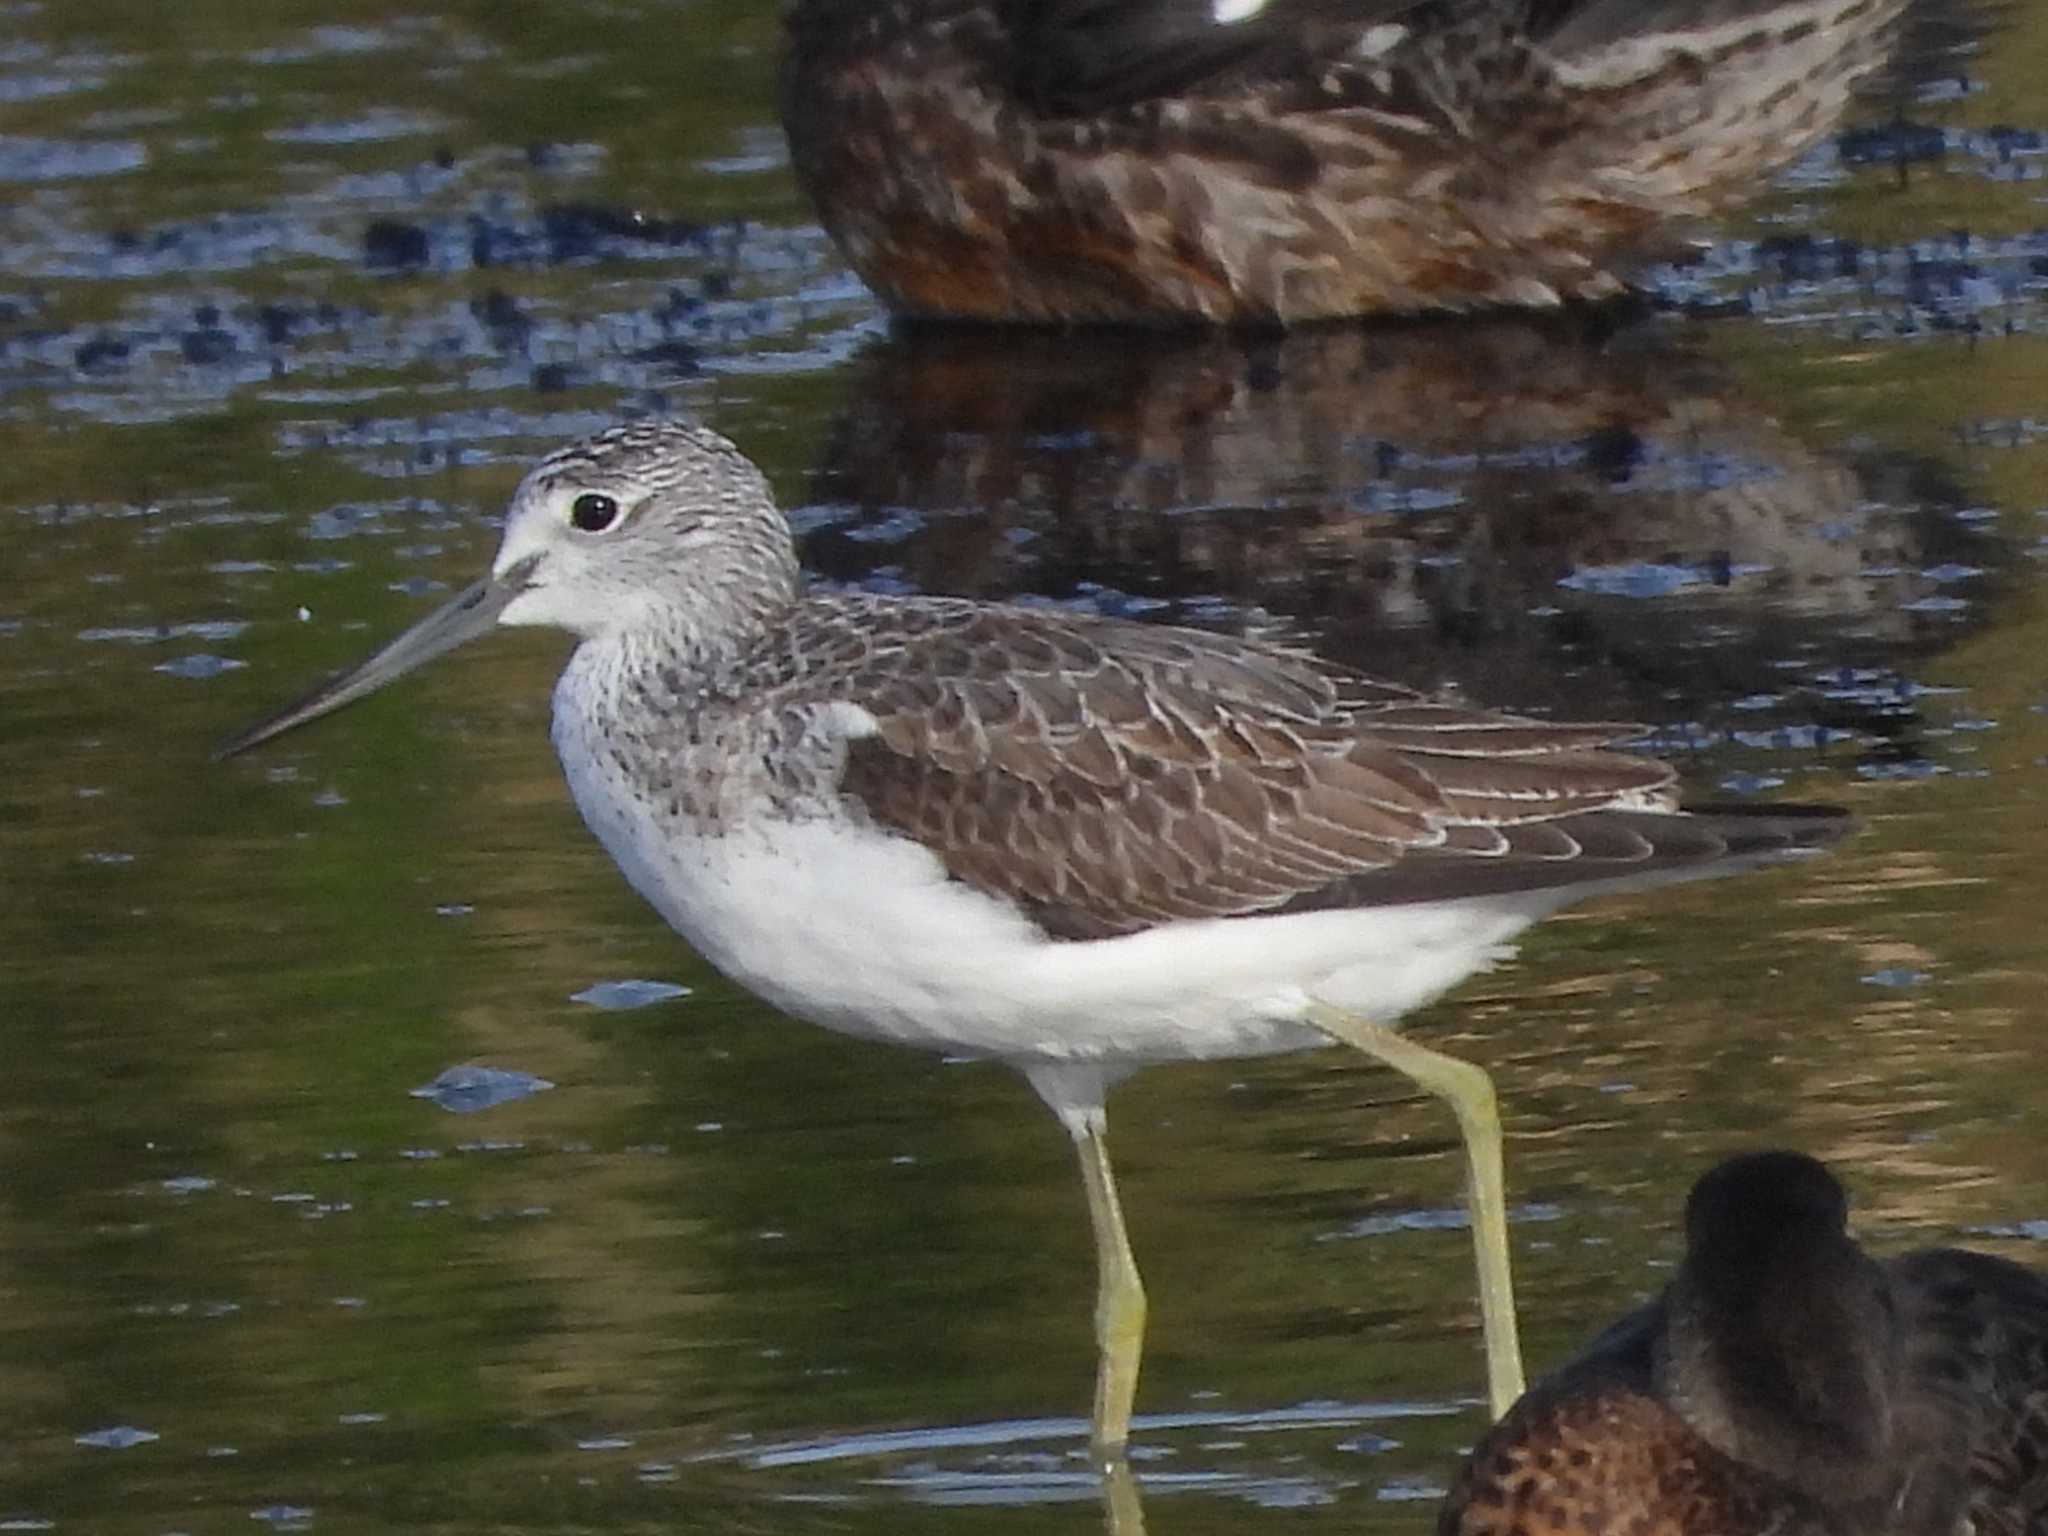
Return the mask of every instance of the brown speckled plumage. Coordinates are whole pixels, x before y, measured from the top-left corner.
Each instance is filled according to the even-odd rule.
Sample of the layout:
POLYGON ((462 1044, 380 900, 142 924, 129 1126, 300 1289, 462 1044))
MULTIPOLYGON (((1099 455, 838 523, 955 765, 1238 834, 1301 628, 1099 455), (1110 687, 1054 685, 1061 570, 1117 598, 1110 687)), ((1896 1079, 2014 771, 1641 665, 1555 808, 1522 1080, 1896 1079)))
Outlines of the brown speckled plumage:
POLYGON ((1732 1160, 1702 1180, 1688 1209, 1689 1255, 1663 1297, 1608 1329, 1581 1357, 1540 1383, 1479 1443, 1441 1511, 1438 1536, 2043 1536, 2048 1517, 2048 1279, 1991 1256, 1941 1248, 1873 1262, 1845 1234, 1842 1190, 1819 1163, 1793 1153, 1768 1153, 1732 1160))
POLYGON ((1696 216, 1747 194, 1834 125, 1856 80, 1882 59, 1901 0, 1274 0, 1257 7, 1198 0, 793 0, 780 104, 797 174, 853 267, 890 306, 910 314, 995 320, 1288 322, 1335 315, 1560 301, 1615 292, 1615 270, 1672 218, 1696 216))
POLYGON ((1789 1506, 1787 1499, 1771 1497, 1746 1471, 1695 1437, 1669 1407, 1619 1378, 1599 1392, 1566 1397, 1499 1449, 1490 1449, 1456 1496, 1464 1500, 1454 1520, 1439 1528, 1463 1536, 1589 1536, 1596 1532, 1650 1536, 1737 1536, 1768 1531, 1789 1506))

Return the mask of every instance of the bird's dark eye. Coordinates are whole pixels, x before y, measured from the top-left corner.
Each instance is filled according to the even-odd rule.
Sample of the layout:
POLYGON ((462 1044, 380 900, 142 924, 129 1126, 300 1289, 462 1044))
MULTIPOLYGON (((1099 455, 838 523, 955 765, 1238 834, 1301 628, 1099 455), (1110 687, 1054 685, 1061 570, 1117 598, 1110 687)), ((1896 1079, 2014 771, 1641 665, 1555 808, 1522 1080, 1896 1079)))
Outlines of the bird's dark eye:
POLYGON ((620 508, 615 498, 599 493, 583 493, 574 500, 571 509, 571 523, 577 530, 593 533, 602 532, 612 526, 619 516, 620 508))

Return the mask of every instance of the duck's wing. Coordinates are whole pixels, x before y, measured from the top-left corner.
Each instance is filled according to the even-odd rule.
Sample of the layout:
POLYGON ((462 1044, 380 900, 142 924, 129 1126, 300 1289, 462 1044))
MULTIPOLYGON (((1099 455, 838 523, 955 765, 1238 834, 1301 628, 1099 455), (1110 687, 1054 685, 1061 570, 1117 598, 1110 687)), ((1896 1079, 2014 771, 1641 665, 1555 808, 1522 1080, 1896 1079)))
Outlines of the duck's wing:
POLYGON ((1039 110, 1056 115, 1091 115, 1173 98, 1238 100, 1271 88, 1301 87, 1301 100, 1336 106, 1374 100, 1426 118, 1441 110, 1460 120, 1544 86, 1549 63, 1596 70, 1610 86, 1653 75, 1671 65, 1694 71, 1767 58, 1778 44, 1825 33, 1844 44, 1882 31, 1900 12, 1904 0, 1000 0, 1018 91, 1039 110))
POLYGON ((955 879, 1015 902, 1054 938, 1105 938, 1169 922, 1527 891, 1566 892, 1729 858, 1730 840, 1720 823, 1674 812, 1669 765, 1603 748, 1628 727, 1541 721, 1428 700, 1408 690, 1340 672, 1296 654, 1202 633, 1030 610, 896 603, 829 621, 860 631, 867 659, 832 702, 854 707, 841 790, 870 820, 928 845, 955 879))
POLYGON ((1166 98, 1214 95, 1237 90, 1249 83, 1309 77, 1326 68, 1368 64, 1425 22, 1442 27, 1456 14, 1477 13, 1478 0, 1007 0, 1004 7, 1019 91, 1041 111, 1059 115, 1095 114, 1166 98))
POLYGON ((1580 54, 1619 44, 1665 46, 1704 56, 1741 46, 1759 28, 1780 32, 1788 28, 1839 28, 1852 32, 1890 20, 1901 8, 1900 0, 1530 0, 1526 12, 1530 34, 1559 56, 1580 54))
POLYGON ((1971 1426, 1966 1469, 1971 1529, 1978 1536, 2037 1536, 2048 1529, 2048 1277, 1995 1256, 1956 1249, 1934 1249, 1911 1254, 1889 1261, 1909 1344, 1911 1376, 1918 1388, 1914 1409, 1935 1422, 1971 1426))

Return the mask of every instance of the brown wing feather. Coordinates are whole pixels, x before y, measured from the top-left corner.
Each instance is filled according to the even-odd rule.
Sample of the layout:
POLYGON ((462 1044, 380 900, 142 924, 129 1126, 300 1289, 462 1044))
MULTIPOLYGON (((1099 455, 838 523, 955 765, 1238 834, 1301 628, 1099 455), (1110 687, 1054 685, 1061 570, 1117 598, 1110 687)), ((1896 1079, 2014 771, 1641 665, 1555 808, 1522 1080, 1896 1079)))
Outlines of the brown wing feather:
POLYGON ((1627 727, 1539 722, 1428 701, 1410 691, 1340 672, 1301 655, 1206 634, 1019 609, 961 610, 952 625, 875 643, 852 698, 876 721, 874 735, 852 742, 842 787, 876 821, 932 846, 955 878, 1019 903, 1056 937, 1102 938, 1176 920, 1427 897, 1376 894, 1353 884, 1423 851, 1439 871, 1470 862, 1518 872, 1508 888, 1578 884, 1634 867, 1655 854, 1651 839, 1598 822, 1618 799, 1640 806, 1670 785, 1673 770, 1658 762, 1592 749, 1627 727), (1514 830, 1555 823, 1562 829, 1547 837, 1514 830))

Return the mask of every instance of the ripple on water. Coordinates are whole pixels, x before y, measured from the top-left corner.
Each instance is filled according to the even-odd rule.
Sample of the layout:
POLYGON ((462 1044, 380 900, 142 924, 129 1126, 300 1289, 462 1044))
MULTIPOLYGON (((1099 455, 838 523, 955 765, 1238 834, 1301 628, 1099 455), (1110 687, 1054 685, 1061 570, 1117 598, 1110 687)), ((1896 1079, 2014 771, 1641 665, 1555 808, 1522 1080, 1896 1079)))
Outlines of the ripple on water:
POLYGON ((148 163, 148 152, 139 141, 63 140, 0 136, 0 182, 38 183, 80 180, 122 174, 142 168, 148 163))
POLYGON ((1584 566, 1559 579, 1557 585, 1565 589, 1598 595, 1642 599, 1661 597, 1705 584, 1711 579, 1707 570, 1691 566, 1642 562, 1607 566, 1584 566))
POLYGON ((527 1098, 552 1089, 555 1083, 527 1072, 474 1065, 458 1065, 445 1070, 431 1082, 410 1091, 410 1096, 426 1100, 451 1113, 467 1114, 527 1098))
POLYGON ((282 1504, 262 1506, 250 1512, 250 1520, 269 1525, 278 1530, 299 1531, 310 1528, 316 1512, 313 1507, 282 1504))
POLYGON ((246 661, 205 653, 195 653, 158 664, 151 670, 175 677, 187 679, 209 679, 247 666, 246 661))
MULTIPOLYGON (((686 1458, 687 1463, 733 1461, 759 1471, 827 1468, 845 1462, 852 1481, 840 1497, 857 1502, 876 1488, 934 1506, 1014 1507, 1100 1500, 1103 1484, 1086 1451, 1088 1423, 1080 1418, 1046 1418, 935 1426, 763 1443, 750 1441, 686 1458)), ((1307 1508, 1331 1503, 1357 1480, 1354 1470, 1326 1474, 1304 1471, 1294 1436, 1331 1431, 1344 1435, 1337 1448, 1349 1457, 1370 1457, 1400 1448, 1402 1441, 1364 1427, 1390 1420, 1447 1417, 1467 1412, 1466 1403, 1311 1401, 1279 1409, 1241 1412, 1209 1410, 1139 1415, 1129 1456, 1146 1497, 1196 1493, 1233 1498, 1263 1508, 1307 1508)), ((812 1484, 805 1497, 833 1497, 812 1484)))
POLYGON ((303 123, 267 130, 264 137, 272 142, 297 145, 344 145, 384 141, 432 134, 445 131, 446 120, 436 116, 387 108, 374 108, 350 118, 303 123))
POLYGON ((73 1440, 80 1446, 103 1449, 122 1450, 156 1441, 162 1437, 154 1431, 128 1425, 117 1425, 76 1435, 73 1440))
POLYGON ((247 621, 221 620, 168 625, 151 625, 99 627, 78 631, 76 639, 88 643, 152 644, 175 638, 191 638, 218 641, 236 638, 248 628, 247 621))
MULTIPOLYGON (((1317 1241, 1342 1241, 1391 1235, 1397 1233, 1464 1229, 1470 1225, 1469 1212, 1462 1207, 1422 1209, 1376 1214, 1352 1223, 1337 1231, 1317 1235, 1317 1241)), ((1564 1219, 1563 1208, 1554 1204, 1530 1203, 1509 1208, 1506 1218, 1511 1222, 1552 1222, 1564 1219)))
POLYGON ((650 1006, 689 995, 692 989, 684 985, 660 981, 635 979, 601 982, 571 996, 571 1000, 605 1010, 624 1010, 650 1006))

